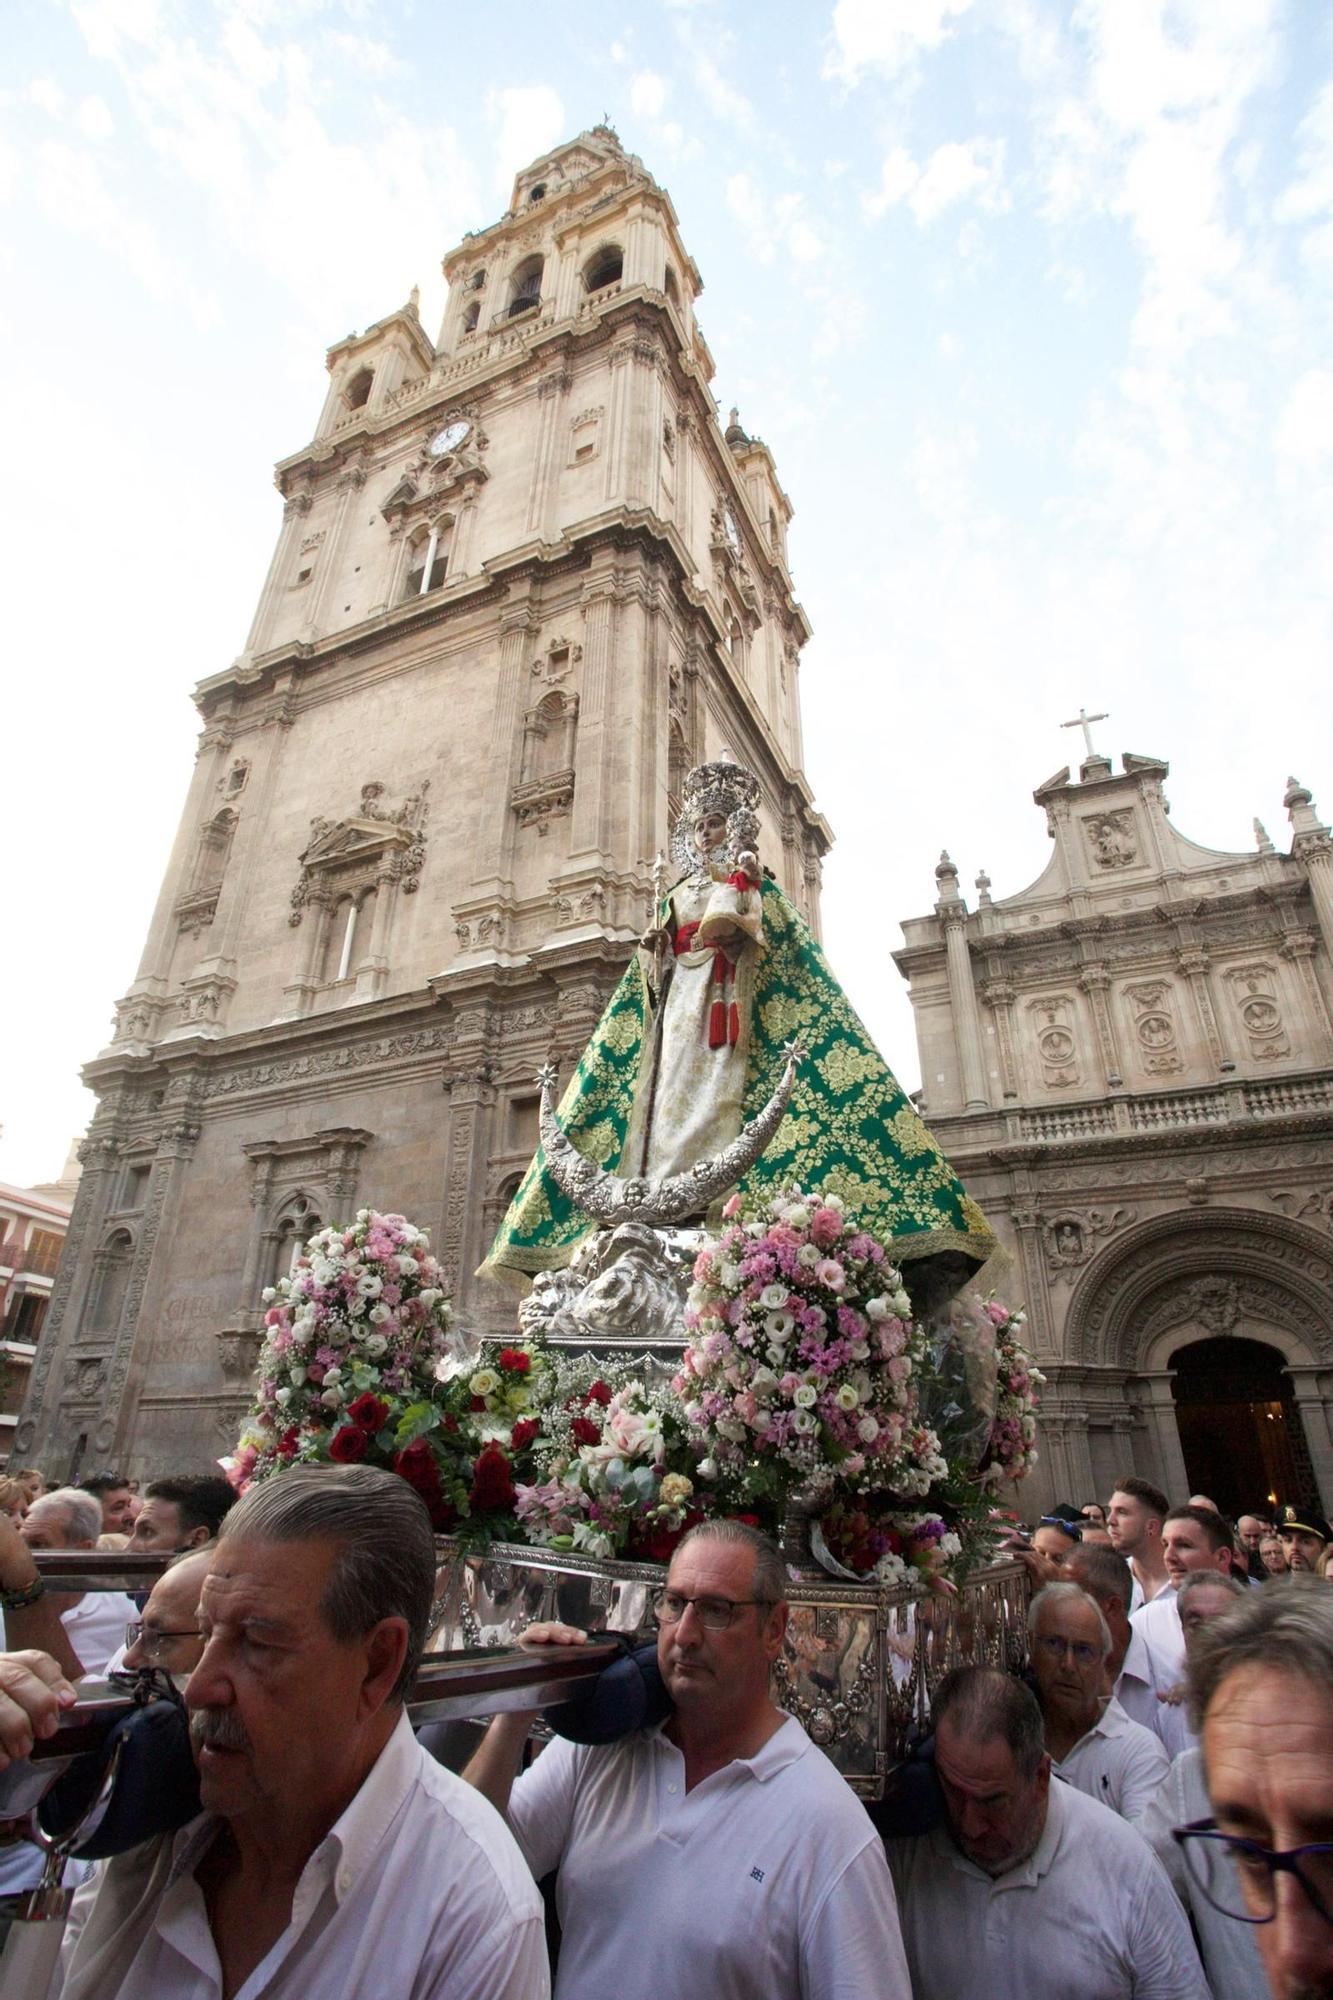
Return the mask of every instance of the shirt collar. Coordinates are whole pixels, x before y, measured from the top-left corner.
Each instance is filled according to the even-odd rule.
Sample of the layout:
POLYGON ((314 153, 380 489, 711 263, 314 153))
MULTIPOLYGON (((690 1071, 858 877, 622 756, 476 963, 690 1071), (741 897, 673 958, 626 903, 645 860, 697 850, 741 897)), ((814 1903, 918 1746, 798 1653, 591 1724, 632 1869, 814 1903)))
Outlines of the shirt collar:
MULTIPOLYGON (((762 1782, 766 1782, 802 1757, 810 1746, 810 1741, 794 1718, 788 1716, 751 1758, 734 1758, 724 1769, 741 1769, 762 1782)), ((664 1732, 670 1717, 644 1731, 645 1738, 675 1757, 682 1757, 681 1751, 664 1732)))
POLYGON ((984 1882, 994 1891, 1035 1887, 1052 1867, 1064 1828, 1063 1782, 1053 1776, 1048 1788, 1045 1824, 1037 1846, 1023 1861, 1002 1875, 993 1876, 972 1861, 957 1847, 946 1824, 941 1824, 929 1838, 937 1843, 957 1871, 984 1882))
MULTIPOLYGON (((373 1858, 416 1777, 422 1755, 404 1710, 379 1756, 346 1809, 308 1859, 294 1898, 294 1908, 309 1884, 328 1879, 339 1904, 350 1894, 373 1858)), ((204 1813, 188 1823, 175 1835, 167 1889, 196 1869, 223 1823, 219 1815, 204 1813)))

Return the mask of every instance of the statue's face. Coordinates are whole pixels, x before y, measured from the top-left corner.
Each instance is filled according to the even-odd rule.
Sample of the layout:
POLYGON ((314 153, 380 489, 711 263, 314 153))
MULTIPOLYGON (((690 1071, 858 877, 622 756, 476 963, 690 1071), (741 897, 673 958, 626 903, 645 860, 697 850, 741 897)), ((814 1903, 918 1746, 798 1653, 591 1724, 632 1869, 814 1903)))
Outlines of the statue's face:
POLYGON ((725 842, 727 822, 724 815, 715 812, 702 815, 695 822, 693 832, 694 843, 698 852, 704 856, 725 842))

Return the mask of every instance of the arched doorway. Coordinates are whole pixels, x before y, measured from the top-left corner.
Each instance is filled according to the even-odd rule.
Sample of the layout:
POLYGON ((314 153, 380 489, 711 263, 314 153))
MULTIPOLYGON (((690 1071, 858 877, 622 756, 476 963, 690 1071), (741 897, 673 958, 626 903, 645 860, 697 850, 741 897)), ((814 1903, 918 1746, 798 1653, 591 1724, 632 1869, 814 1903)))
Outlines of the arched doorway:
POLYGON ((1289 1502, 1308 1503, 1315 1493, 1314 1478, 1282 1351, 1262 1340, 1225 1335, 1191 1340, 1171 1353, 1172 1389, 1181 1449, 1191 1490, 1206 1493, 1233 1521, 1239 1514, 1289 1502))

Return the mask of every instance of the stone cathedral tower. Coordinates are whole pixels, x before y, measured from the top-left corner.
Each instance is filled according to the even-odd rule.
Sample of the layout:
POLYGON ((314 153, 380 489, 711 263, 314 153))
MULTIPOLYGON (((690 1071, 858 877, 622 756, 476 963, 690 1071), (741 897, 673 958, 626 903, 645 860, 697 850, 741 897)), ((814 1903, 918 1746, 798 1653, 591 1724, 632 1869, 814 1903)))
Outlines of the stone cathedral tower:
POLYGON ((821 860, 830 840, 803 775, 796 665, 809 629, 785 565, 790 508, 765 445, 715 415, 711 358, 693 313, 701 285, 665 190, 600 126, 521 172, 507 214, 444 258, 449 302, 434 346, 411 303, 328 352, 329 390, 313 441, 278 465, 283 525, 244 653, 195 693, 204 724, 193 780, 137 975, 118 1008, 113 1042, 85 1072, 99 1099, 69 1236, 15 1449, 59 1476, 105 1463, 156 1472, 203 1466, 234 1439, 256 1349, 261 1295, 313 1227, 372 1203, 429 1225, 469 1324, 500 1328, 512 1308, 471 1277, 536 1141, 535 1067, 552 1050, 567 1064, 581 1048, 651 907, 651 864, 686 769, 729 752, 761 776, 765 860, 816 927, 821 860))

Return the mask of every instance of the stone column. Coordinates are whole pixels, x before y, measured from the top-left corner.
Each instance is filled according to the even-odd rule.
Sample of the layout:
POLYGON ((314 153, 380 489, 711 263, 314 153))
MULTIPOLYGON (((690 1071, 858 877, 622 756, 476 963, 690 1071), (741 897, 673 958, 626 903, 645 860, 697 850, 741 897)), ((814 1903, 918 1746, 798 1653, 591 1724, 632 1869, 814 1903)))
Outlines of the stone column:
POLYGON ((992 1012, 999 1060, 1001 1089, 1004 1099, 1016 1099, 1020 1093, 1014 1055, 1013 1006, 1016 990, 1010 980, 995 977, 984 982, 981 989, 983 1001, 992 1012))
POLYGON ((309 1012, 312 996, 318 984, 332 906, 332 894, 325 884, 317 881, 310 889, 303 911, 294 913, 288 922, 295 927, 295 920, 300 917, 301 939, 297 976, 284 988, 284 1009, 280 1018, 297 1018, 309 1012))
POLYGON ((60 1385, 65 1358, 78 1336, 78 1316, 88 1300, 89 1280, 104 1219, 110 1209, 123 1149, 111 1133, 92 1134, 77 1148, 82 1171, 34 1361, 14 1437, 13 1452, 16 1463, 30 1462, 50 1450, 56 1425, 60 1385))
POLYGON ((602 866, 606 864, 608 767, 614 721, 614 703, 611 673, 615 631, 616 588, 611 577, 588 584, 583 596, 584 633, 581 692, 569 864, 602 866))
POLYGON ((1039 1416, 1041 1435, 1047 1449, 1049 1482, 1052 1488, 1052 1502, 1065 1501, 1075 1506, 1096 1490, 1088 1438, 1088 1420, 1086 1408, 1061 1405, 1048 1412, 1042 1411, 1039 1416))
POLYGON ((1232 1052, 1224 1038, 1212 995, 1209 974, 1210 961, 1206 952, 1196 947, 1187 947, 1178 954, 1178 968, 1189 982, 1197 1015, 1211 1052, 1214 1065, 1219 1071, 1234 1067, 1232 1052))
POLYGON ((1181 1447, 1174 1400, 1171 1387, 1175 1371, 1169 1370, 1140 1374, 1136 1379, 1142 1386, 1147 1398, 1146 1413, 1158 1463, 1151 1471, 1154 1479, 1168 1494, 1189 1494, 1190 1485, 1181 1447))
POLYGON ((1316 1482, 1320 1511, 1327 1517, 1333 1514, 1333 1434, 1330 1427, 1330 1401, 1321 1384, 1321 1374, 1328 1374, 1315 1366, 1290 1365, 1283 1372, 1291 1379, 1294 1399, 1300 1418, 1316 1482))
POLYGON ((1328 1046, 1333 1037, 1333 1028, 1314 964, 1316 937, 1308 930, 1290 932, 1279 946, 1280 954, 1293 966, 1300 989, 1302 1004, 1313 1046, 1328 1046))
POLYGON ((945 852, 935 872, 940 893, 935 909, 944 929, 949 990, 955 1042, 959 1053, 964 1107, 967 1111, 989 1109, 983 1045, 966 931, 967 909, 958 892, 957 871, 945 852))
POLYGON ((552 496, 558 479, 557 446, 563 418, 563 399, 572 379, 568 371, 562 367, 542 378, 538 385, 538 425, 536 445, 533 451, 526 524, 529 529, 545 533, 552 496))
POLYGON ((93 1435, 93 1450, 103 1464, 113 1452, 125 1447, 133 1428, 137 1384, 131 1386, 129 1380, 145 1296, 151 1280, 156 1244, 165 1219, 170 1234, 170 1215, 178 1203, 184 1165, 192 1158, 200 1128, 196 1110, 191 1101, 191 1080, 182 1076, 168 1088, 168 1122, 159 1139, 122 1314, 111 1358, 103 1412, 93 1435))
POLYGON ((484 890, 498 892, 506 869, 512 795, 517 779, 521 747, 520 716, 522 711, 530 638, 536 619, 530 603, 524 598, 502 614, 499 625, 499 669, 496 681, 483 813, 477 832, 473 895, 484 890))
POLYGON ((1293 856, 1304 866, 1325 951, 1333 961, 1333 835, 1318 820, 1311 792, 1290 777, 1284 800, 1293 830, 1293 856))
POLYGON ((1086 967, 1078 982, 1081 991, 1088 997, 1093 1015, 1107 1086, 1114 1088, 1122 1087, 1124 1081, 1122 1061, 1108 999, 1111 980, 1103 966, 1094 964, 1086 967))
POLYGON ((318 567, 315 596, 308 609, 308 615, 302 626, 302 637, 308 640, 319 636, 326 628, 326 612, 332 594, 340 579, 347 518, 351 507, 357 503, 368 476, 363 466, 353 463, 339 475, 336 482, 338 496, 334 516, 326 534, 322 558, 318 567))

